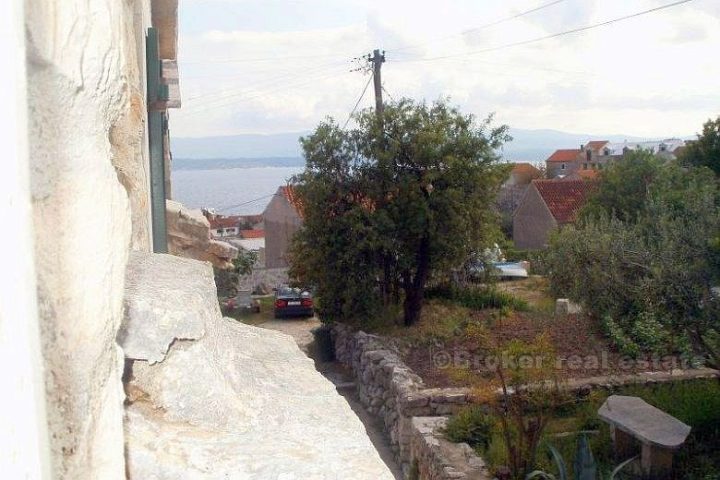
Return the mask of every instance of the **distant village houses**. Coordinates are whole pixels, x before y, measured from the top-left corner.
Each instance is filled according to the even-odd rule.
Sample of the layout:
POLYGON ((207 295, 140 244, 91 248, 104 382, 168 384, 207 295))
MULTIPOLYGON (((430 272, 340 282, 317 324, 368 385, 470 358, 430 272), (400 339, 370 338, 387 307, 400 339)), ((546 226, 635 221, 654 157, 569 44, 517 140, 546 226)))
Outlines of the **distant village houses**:
POLYGON ((672 138, 659 141, 631 142, 625 142, 613 143, 605 140, 591 141, 577 149, 560 149, 555 151, 546 161, 547 178, 557 178, 590 179, 597 177, 597 173, 591 173, 604 168, 611 163, 622 159, 627 152, 641 150, 648 151, 662 158, 670 160, 675 158, 686 143, 680 139, 672 138))
POLYGON ((267 268, 285 268, 289 266, 287 255, 292 238, 302 225, 302 215, 299 201, 292 186, 281 186, 263 212, 265 228, 265 263, 267 268))
POLYGON ((241 236, 241 231, 254 230, 262 230, 264 227, 264 222, 261 214, 255 215, 237 215, 225 216, 217 214, 210 210, 204 210, 203 212, 210 224, 212 235, 217 238, 222 237, 236 237, 241 236))

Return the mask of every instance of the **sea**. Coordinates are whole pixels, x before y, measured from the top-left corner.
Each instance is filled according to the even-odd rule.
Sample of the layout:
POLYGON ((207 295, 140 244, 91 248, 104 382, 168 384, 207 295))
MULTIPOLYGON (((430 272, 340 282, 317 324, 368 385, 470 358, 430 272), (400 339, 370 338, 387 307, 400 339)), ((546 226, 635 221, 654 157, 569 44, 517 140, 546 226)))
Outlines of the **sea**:
POLYGON ((171 175, 172 179, 172 198, 191 208, 212 208, 223 215, 238 214, 244 215, 262 213, 279 186, 285 185, 292 176, 301 172, 304 168, 300 166, 291 167, 256 167, 238 168, 174 170, 171 175))

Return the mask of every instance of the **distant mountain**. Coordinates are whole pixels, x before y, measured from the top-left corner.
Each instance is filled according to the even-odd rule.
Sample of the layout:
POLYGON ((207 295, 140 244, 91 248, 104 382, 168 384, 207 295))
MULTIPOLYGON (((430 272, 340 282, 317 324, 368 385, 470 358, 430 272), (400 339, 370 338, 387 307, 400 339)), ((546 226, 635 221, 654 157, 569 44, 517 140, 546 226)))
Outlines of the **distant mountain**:
POLYGON ((180 159, 204 159, 273 158, 283 157, 290 158, 298 158, 302 156, 299 140, 300 137, 309 132, 299 132, 297 133, 287 133, 263 135, 259 134, 247 134, 228 136, 200 137, 181 137, 172 139, 172 149, 174 157, 180 159))
MULTIPOLYGON (((194 138, 173 138, 172 147, 174 158, 173 169, 207 169, 273 166, 303 166, 299 137, 310 132, 294 132, 268 135, 252 134, 194 138)), ((510 161, 523 161, 534 162, 543 161, 555 150, 561 148, 576 148, 590 140, 607 140, 612 142, 653 140, 649 138, 620 134, 587 134, 571 133, 547 129, 532 130, 514 128, 509 131, 514 140, 503 147, 503 157, 510 161)))
POLYGON ((239 168, 268 167, 303 167, 305 162, 301 156, 295 157, 269 157, 247 158, 206 158, 199 159, 177 158, 173 158, 172 168, 174 171, 187 170, 215 170, 239 168))

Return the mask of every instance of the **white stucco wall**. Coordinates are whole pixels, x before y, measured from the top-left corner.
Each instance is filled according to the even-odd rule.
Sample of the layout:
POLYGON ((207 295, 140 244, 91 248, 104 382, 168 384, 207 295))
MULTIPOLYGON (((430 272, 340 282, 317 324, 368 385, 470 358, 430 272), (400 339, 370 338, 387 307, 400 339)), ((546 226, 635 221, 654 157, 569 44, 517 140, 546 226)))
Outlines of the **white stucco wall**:
POLYGON ((0 376, 3 382, 2 413, 0 417, 0 476, 11 479, 50 479, 50 471, 45 414, 45 401, 41 365, 40 339, 36 303, 35 274, 33 258, 33 235, 30 203, 27 134, 24 31, 22 2, 18 0, 6 0, 0 3, 0 75, 0 142, 3 146, 2 174, 0 178, 0 224, 5 226, 0 245, 0 376))
POLYGON ((96 1, 74 0, 26 0, 25 16, 29 110, 30 185, 32 198, 38 302, 47 395, 47 412, 53 468, 56 478, 78 479, 83 478, 124 479, 122 353, 114 340, 122 317, 124 275, 129 248, 148 248, 140 219, 149 218, 141 186, 147 182, 143 169, 147 162, 144 145, 144 48, 138 45, 150 20, 148 0, 114 0, 96 1), (134 199, 128 197, 127 185, 138 185, 134 199))

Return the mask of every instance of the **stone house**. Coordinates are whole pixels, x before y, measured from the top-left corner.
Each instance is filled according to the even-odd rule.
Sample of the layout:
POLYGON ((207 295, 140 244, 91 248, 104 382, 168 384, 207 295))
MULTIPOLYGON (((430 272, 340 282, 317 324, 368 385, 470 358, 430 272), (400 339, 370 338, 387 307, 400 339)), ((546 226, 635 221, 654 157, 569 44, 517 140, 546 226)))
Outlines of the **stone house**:
POLYGON ((265 264, 267 268, 285 268, 289 266, 287 257, 287 253, 293 236, 302 225, 302 212, 293 187, 290 185, 279 187, 276 193, 263 212, 265 228, 265 264))
POLYGON ((544 248, 547 244, 550 232, 555 229, 574 223, 577 213, 595 187, 595 182, 583 180, 533 180, 528 188, 513 216, 513 237, 516 248, 525 249, 535 249, 544 248))
POLYGON ((211 240, 207 218, 170 200, 168 108, 179 105, 177 74, 173 72, 176 57, 178 0, 5 0, 0 5, 0 97, 2 101, 0 140, 5 147, 0 185, 0 216, 6 226, 0 258, 0 374, 4 381, 3 414, 0 418, 0 469, 4 478, 41 480, 183 478, 319 478, 323 474, 340 478, 348 469, 369 480, 391 478, 357 418, 331 384, 320 375, 289 337, 222 319, 210 263, 163 253, 195 256, 212 262, 222 245, 211 240))

